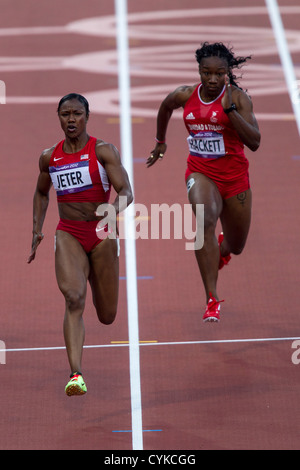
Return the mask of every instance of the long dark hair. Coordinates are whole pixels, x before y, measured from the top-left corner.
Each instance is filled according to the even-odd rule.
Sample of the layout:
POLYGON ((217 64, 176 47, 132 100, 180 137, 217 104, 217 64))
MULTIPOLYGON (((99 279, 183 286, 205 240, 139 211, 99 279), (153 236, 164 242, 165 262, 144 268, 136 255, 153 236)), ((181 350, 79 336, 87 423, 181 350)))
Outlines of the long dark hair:
POLYGON ((89 109, 89 104, 86 98, 83 96, 77 93, 70 93, 66 95, 59 101, 59 102, 57 110, 58 113, 63 103, 69 100, 76 99, 82 104, 84 105, 86 113, 86 116, 89 117, 90 110, 89 109))
POLYGON ((207 42, 203 43, 201 48, 197 49, 195 53, 198 64, 200 65, 202 59, 205 58, 214 56, 223 59, 227 62, 228 66, 228 74, 230 83, 240 88, 236 81, 240 77, 236 77, 233 73, 233 69, 240 69, 243 65, 248 60, 252 58, 251 56, 243 57, 235 56, 233 52, 232 48, 226 47, 222 42, 211 44, 207 42))

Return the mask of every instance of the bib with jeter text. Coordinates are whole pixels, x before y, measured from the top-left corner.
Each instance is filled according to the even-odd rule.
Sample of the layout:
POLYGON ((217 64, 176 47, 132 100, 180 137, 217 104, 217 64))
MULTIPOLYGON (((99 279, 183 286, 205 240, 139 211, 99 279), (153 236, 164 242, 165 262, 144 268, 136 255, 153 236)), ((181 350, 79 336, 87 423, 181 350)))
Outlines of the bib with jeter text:
POLYGON ((57 195, 60 196, 86 190, 93 186, 89 170, 89 161, 85 162, 80 162, 68 164, 62 166, 54 167, 49 167, 49 171, 52 181, 54 188, 57 192, 57 195))

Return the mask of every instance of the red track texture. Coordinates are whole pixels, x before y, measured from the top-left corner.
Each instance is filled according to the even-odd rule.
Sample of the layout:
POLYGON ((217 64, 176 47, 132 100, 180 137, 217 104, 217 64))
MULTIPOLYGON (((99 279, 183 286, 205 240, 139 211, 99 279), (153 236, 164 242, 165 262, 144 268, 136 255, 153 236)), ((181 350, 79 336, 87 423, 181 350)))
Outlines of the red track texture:
MULTIPOLYGON (((252 96, 262 135, 262 145, 255 155, 248 151, 253 199, 253 221, 246 250, 219 274, 219 295, 226 300, 222 305, 222 322, 218 325, 203 325, 204 292, 193 253, 185 250, 185 240, 137 240, 138 291, 140 339, 159 343, 140 347, 143 426, 144 448, 148 450, 257 449, 299 449, 300 365, 292 363, 292 338, 300 336, 298 286, 300 258, 299 243, 300 214, 299 207, 299 137, 267 12, 263 1, 216 0, 213 5, 215 16, 189 15, 180 0, 129 0, 129 30, 136 32, 130 39, 132 67, 131 85, 134 98, 133 140, 135 203, 145 204, 150 210, 151 204, 187 204, 184 176, 187 152, 186 135, 182 120, 175 116, 169 126, 168 150, 164 160, 148 170, 145 161, 153 147, 156 127, 155 114, 163 97, 178 86, 198 82, 194 52, 203 40, 230 42, 238 54, 253 54, 253 59, 244 70, 244 83, 252 96), (137 21, 133 15, 148 12, 158 15, 155 21, 146 16, 137 21), (155 87, 153 97, 149 99, 147 87, 155 87), (182 10, 182 17, 172 15, 173 10, 182 10), (242 12, 248 7, 258 7, 258 11, 242 12), (266 338, 283 339, 275 341, 252 341, 266 338), (269 46, 270 52, 258 53, 269 46)), ((86 345, 103 345, 109 347, 85 349, 83 366, 88 388, 87 396, 69 398, 63 393, 68 373, 67 357, 63 347, 62 323, 65 304, 55 282, 53 238, 58 218, 54 191, 44 227, 45 238, 32 265, 25 264, 30 251, 32 223, 32 198, 38 172, 38 159, 41 151, 63 138, 56 115, 57 99, 69 92, 76 91, 88 95, 92 110, 88 132, 120 147, 117 92, 118 86, 114 35, 91 35, 64 28, 70 23, 90 18, 114 15, 114 2, 90 0, 39 1, 5 0, 1 6, 0 26, 1 44, 0 79, 6 83, 7 103, 1 106, 1 228, 0 337, 8 350, 5 364, 0 364, 0 449, 77 449, 132 450, 132 438, 131 431, 131 417, 128 346, 114 347, 111 342, 128 340, 126 282, 121 278, 119 312, 115 325, 106 328, 98 323, 89 295, 85 315, 86 345), (109 104, 101 101, 112 90, 116 90, 109 104), (95 59, 85 56, 100 53, 95 59), (97 99, 95 92, 105 93, 97 99)), ((284 12, 284 27, 298 38, 300 14, 284 12)), ((210 9, 212 4, 206 0, 189 0, 188 9, 210 9)), ((121 244, 121 277, 125 276, 124 240, 121 244)), ((294 65, 299 72, 300 48, 293 51, 294 65)), ((279 1, 280 6, 297 7, 299 0, 279 1)))

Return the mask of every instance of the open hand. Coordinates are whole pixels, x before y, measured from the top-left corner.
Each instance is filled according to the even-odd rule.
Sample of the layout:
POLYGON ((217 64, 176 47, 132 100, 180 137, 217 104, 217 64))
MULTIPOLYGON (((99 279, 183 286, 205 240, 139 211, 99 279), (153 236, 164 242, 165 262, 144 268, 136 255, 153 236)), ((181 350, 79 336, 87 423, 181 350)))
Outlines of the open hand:
POLYGON ((40 233, 34 233, 32 243, 32 248, 31 253, 28 259, 27 263, 30 264, 35 258, 37 249, 39 245, 43 239, 44 238, 44 234, 40 233))
POLYGON ((146 163, 148 168, 152 166, 157 160, 162 160, 166 151, 167 147, 167 145, 165 144, 159 144, 157 143, 155 148, 151 153, 150 157, 148 158, 146 163))

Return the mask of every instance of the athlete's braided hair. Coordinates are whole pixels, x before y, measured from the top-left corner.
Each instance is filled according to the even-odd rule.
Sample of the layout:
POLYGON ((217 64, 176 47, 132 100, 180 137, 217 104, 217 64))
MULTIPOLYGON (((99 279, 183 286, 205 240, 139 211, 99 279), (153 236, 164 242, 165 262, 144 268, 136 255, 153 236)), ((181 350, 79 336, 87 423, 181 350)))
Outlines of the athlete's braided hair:
POLYGON ((226 47, 222 42, 218 43, 210 44, 207 42, 202 43, 202 47, 196 50, 196 58, 199 65, 200 65, 202 59, 205 58, 215 56, 223 59, 227 62, 228 66, 228 74, 231 85, 232 84, 239 87, 236 82, 237 77, 233 74, 232 70, 241 68, 244 63, 249 59, 251 59, 251 56, 243 57, 235 57, 232 48, 226 47))

